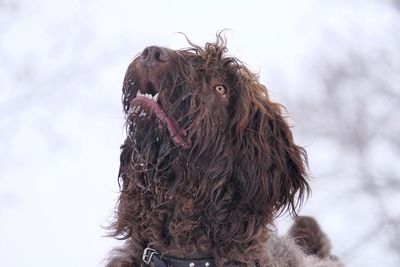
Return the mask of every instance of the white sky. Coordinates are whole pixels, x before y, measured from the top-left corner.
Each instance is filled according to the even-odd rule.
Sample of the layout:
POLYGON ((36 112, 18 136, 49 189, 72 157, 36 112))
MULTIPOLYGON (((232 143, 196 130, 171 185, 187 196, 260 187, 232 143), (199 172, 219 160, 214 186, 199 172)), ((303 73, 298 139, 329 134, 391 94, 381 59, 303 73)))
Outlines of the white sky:
MULTIPOLYGON (((313 78, 306 68, 314 56, 322 55, 333 60, 342 60, 344 49, 350 47, 367 53, 383 45, 389 50, 398 51, 392 45, 394 38, 400 37, 392 31, 399 23, 399 17, 386 1, 320 1, 314 0, 292 1, 96 1, 54 1, 48 0, 26 1, 0 0, 0 249, 0 266, 102 266, 101 261, 115 244, 112 239, 102 237, 107 233, 100 225, 107 225, 118 195, 117 174, 119 162, 119 146, 123 140, 123 119, 120 95, 122 81, 125 70, 131 59, 146 46, 155 44, 176 48, 187 47, 185 39, 175 32, 184 32, 194 42, 200 44, 215 40, 215 32, 229 27, 227 32, 229 53, 243 60, 255 71, 260 73, 261 80, 271 89, 273 98, 281 100, 290 95, 302 94, 296 84, 306 84, 313 78)), ((336 207, 327 211, 320 206, 328 192, 336 191, 332 183, 314 182, 314 190, 324 190, 324 194, 315 193, 305 211, 318 217, 332 238, 335 251, 340 255, 351 243, 352 235, 362 234, 364 228, 348 222, 350 216, 359 216, 345 211, 346 207, 336 207)), ((370 246, 358 258, 350 260, 348 266, 395 266, 390 253, 379 249, 383 241, 376 239, 376 246, 370 246), (386 264, 377 264, 384 259, 386 264)), ((327 157, 319 148, 311 147, 313 153, 327 157)), ((362 206, 369 205, 368 200, 358 199, 362 206)), ((392 55, 399 62, 399 52, 392 55)))

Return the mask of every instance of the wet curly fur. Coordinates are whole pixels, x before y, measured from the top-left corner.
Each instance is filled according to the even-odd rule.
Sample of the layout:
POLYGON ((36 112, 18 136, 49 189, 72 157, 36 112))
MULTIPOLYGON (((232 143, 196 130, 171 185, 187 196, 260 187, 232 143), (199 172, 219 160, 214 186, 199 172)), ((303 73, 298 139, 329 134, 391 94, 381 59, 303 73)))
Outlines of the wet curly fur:
MULTIPOLYGON (((279 257, 272 252, 271 241, 277 239, 271 232, 274 217, 287 210, 293 214, 309 191, 307 180, 306 151, 295 143, 281 105, 271 101, 266 89, 246 66, 236 58, 227 56, 224 39, 218 36, 216 43, 207 43, 204 48, 191 44, 189 49, 177 50, 155 47, 146 48, 128 67, 124 80, 122 101, 126 119, 127 136, 121 148, 119 179, 121 189, 112 236, 126 240, 124 246, 113 251, 107 266, 144 266, 141 259, 143 251, 147 246, 153 248, 163 254, 181 258, 215 257, 217 266, 256 266, 269 266, 273 257, 279 257), (142 94, 158 95, 157 107, 144 100, 139 101, 138 92, 142 94)), ((302 255, 297 247, 292 245, 284 247, 302 255)))

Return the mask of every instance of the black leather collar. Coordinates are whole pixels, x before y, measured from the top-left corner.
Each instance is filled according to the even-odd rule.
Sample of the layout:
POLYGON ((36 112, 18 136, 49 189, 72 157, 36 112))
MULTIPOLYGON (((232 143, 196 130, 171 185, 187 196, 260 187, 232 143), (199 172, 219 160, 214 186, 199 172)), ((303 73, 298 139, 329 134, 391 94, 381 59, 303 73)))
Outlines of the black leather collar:
POLYGON ((162 256, 155 250, 150 248, 146 248, 143 253, 142 259, 144 263, 148 265, 152 262, 154 267, 216 267, 215 262, 213 258, 193 259, 181 259, 173 257, 167 256, 162 256))

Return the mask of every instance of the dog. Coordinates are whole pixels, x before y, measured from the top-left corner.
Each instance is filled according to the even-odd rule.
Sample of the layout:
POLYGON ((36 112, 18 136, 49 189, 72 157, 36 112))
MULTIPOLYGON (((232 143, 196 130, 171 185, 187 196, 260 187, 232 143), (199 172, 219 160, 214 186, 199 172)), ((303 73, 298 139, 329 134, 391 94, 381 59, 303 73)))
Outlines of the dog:
POLYGON ((240 266, 245 267, 284 266, 342 266, 339 261, 329 256, 329 251, 320 258, 317 250, 305 254, 308 245, 295 244, 296 237, 278 237, 274 232, 274 218, 287 211, 296 217, 296 211, 310 191, 307 168, 307 157, 305 149, 295 144, 289 125, 285 118, 286 108, 270 99, 267 89, 251 71, 238 59, 227 55, 226 40, 218 34, 216 42, 201 47, 189 41, 190 47, 186 49, 174 50, 156 46, 148 46, 129 65, 123 82, 122 101, 126 122, 126 139, 121 147, 119 175, 120 193, 111 235, 126 241, 123 246, 112 251, 107 267, 171 266, 204 267, 240 266))

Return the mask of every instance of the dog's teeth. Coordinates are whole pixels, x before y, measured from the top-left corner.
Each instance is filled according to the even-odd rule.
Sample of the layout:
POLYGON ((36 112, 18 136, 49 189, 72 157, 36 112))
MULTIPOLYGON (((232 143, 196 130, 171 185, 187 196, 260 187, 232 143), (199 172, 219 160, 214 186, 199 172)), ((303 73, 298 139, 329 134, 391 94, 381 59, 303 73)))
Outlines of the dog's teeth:
POLYGON ((142 96, 140 97, 145 97, 154 101, 157 101, 158 99, 159 93, 155 94, 154 96, 151 94, 145 93, 141 93, 139 90, 137 93, 137 97, 142 96))

